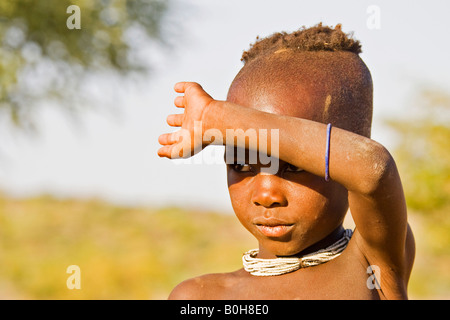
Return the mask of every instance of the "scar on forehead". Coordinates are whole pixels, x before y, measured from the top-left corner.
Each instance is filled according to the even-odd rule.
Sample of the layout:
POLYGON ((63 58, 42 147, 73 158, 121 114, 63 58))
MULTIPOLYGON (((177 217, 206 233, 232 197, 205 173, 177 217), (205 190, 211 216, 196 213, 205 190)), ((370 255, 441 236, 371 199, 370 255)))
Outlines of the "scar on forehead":
POLYGON ((273 53, 276 54, 288 51, 290 49, 288 48, 280 48, 282 49, 278 49, 278 50, 273 53))
POLYGON ((324 120, 328 120, 328 113, 329 107, 331 103, 331 98, 332 98, 330 94, 328 94, 325 100, 325 104, 324 108, 323 117, 324 120))

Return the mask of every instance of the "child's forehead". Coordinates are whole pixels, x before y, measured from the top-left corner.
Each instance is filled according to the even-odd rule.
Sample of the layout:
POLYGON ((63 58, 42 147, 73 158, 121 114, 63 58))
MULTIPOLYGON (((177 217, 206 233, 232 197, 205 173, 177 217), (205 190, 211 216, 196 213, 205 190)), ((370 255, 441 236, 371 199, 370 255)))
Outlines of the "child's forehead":
POLYGON ((303 55, 299 58, 288 59, 281 53, 272 58, 266 58, 255 61, 244 67, 234 80, 230 88, 227 100, 242 105, 258 109, 262 111, 304 118, 319 121, 325 107, 326 96, 332 96, 334 88, 333 84, 340 75, 331 70, 332 66, 329 62, 318 61, 316 66, 310 54, 303 55), (325 67, 330 64, 330 68, 325 67))
POLYGON ((319 53, 291 54, 285 52, 272 56, 259 58, 245 65, 235 78, 229 89, 227 100, 234 103, 266 112, 302 118, 325 123, 331 122, 336 126, 365 135, 370 134, 370 127, 372 107, 372 83, 370 73, 365 65, 357 55, 347 52, 343 53, 323 52, 319 53))
POLYGON ((331 94, 323 94, 321 89, 310 86, 305 86, 300 83, 288 85, 279 84, 275 84, 271 87, 264 87, 254 83, 248 84, 246 90, 230 90, 227 99, 229 101, 247 107, 270 113, 302 118, 317 121, 323 121, 324 110, 326 109, 327 101, 330 101, 331 94))

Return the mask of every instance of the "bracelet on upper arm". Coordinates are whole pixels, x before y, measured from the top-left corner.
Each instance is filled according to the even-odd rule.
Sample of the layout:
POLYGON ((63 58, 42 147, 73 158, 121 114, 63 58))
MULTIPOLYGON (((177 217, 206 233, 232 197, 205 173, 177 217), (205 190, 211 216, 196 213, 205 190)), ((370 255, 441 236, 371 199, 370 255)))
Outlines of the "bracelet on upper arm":
POLYGON ((329 181, 330 180, 329 173, 329 165, 330 147, 331 128, 332 126, 330 122, 327 126, 327 138, 326 145, 325 164, 325 181, 329 181))

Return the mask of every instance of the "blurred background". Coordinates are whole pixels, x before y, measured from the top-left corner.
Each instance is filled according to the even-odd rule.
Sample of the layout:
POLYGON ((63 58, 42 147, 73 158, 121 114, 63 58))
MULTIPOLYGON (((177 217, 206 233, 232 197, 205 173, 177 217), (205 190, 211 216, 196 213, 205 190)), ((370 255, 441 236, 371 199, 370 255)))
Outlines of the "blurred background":
POLYGON ((395 157, 402 177, 417 247, 416 261, 409 286, 409 297, 417 299, 450 299, 450 293, 450 107, 449 17, 450 3, 444 0, 416 1, 299 1, 115 0, 11 0, 0 2, 0 299, 165 299, 175 285, 185 279, 206 273, 225 272, 241 268, 241 253, 258 245, 234 217, 226 187, 225 165, 220 162, 220 150, 210 147, 188 162, 160 159, 157 155, 159 134, 171 131, 165 121, 167 114, 175 112, 173 84, 179 81, 197 81, 216 99, 225 99, 229 84, 242 66, 240 56, 258 36, 263 37, 279 31, 292 31, 321 22, 333 26, 342 22, 344 32, 353 32, 363 45, 362 57, 372 72, 374 84, 374 117, 372 138, 385 145, 395 157), (81 289, 68 289, 69 265, 79 265, 81 289))

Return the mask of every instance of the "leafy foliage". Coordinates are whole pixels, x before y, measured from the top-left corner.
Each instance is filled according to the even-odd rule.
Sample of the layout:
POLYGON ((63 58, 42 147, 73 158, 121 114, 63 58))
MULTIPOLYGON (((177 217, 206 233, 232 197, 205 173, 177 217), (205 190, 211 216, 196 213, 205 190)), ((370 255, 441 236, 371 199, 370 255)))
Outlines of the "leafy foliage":
POLYGON ((24 126, 33 124, 33 111, 43 101, 51 97, 63 108, 73 108, 76 103, 80 104, 80 97, 86 91, 82 85, 90 75, 101 72, 107 72, 123 76, 128 73, 148 70, 149 66, 136 54, 137 50, 144 42, 163 39, 163 21, 167 13, 170 1, 166 0, 83 0, 76 1, 62 0, 36 1, 32 0, 0 1, 0 110, 9 115, 14 124, 24 126), (65 23, 71 15, 67 8, 75 3, 80 9, 81 29, 69 29, 65 23))
POLYGON ((432 90, 424 90, 416 100, 416 106, 412 111, 413 116, 402 120, 392 120, 388 122, 399 136, 400 143, 396 151, 396 159, 400 165, 400 169, 409 208, 429 215, 444 210, 449 212, 450 208, 450 102, 450 95, 440 91, 432 90))
POLYGON ((415 237, 417 250, 410 286, 416 297, 429 297, 449 299, 450 295, 450 277, 448 273, 448 266, 450 262, 450 121, 450 93, 434 88, 421 90, 411 104, 410 113, 402 119, 389 120, 388 124, 394 129, 398 136, 399 142, 395 152, 395 156, 402 180, 409 212, 410 219, 415 237))

